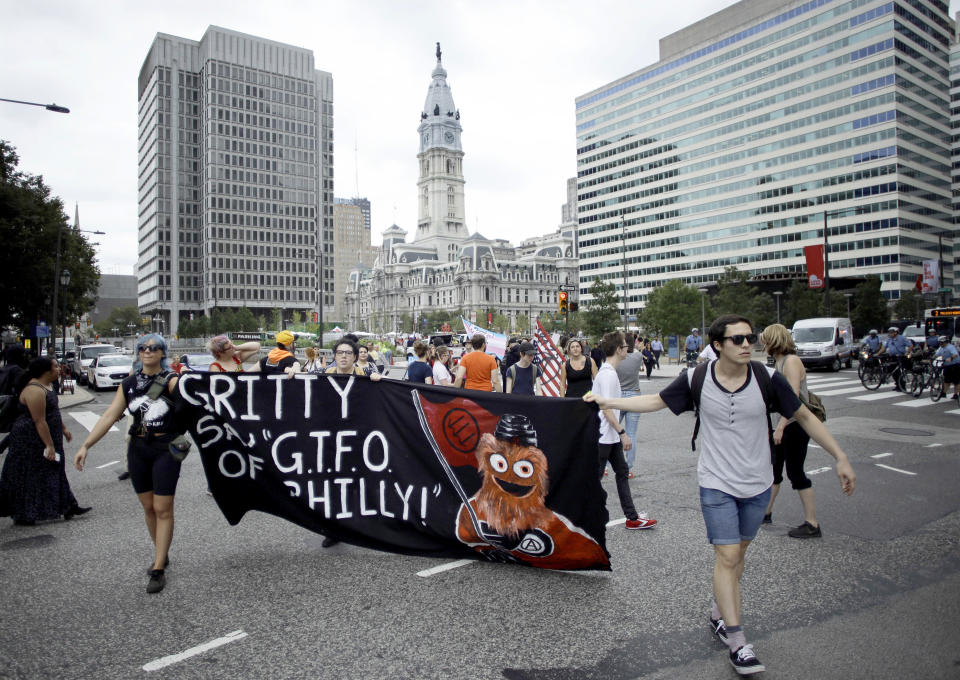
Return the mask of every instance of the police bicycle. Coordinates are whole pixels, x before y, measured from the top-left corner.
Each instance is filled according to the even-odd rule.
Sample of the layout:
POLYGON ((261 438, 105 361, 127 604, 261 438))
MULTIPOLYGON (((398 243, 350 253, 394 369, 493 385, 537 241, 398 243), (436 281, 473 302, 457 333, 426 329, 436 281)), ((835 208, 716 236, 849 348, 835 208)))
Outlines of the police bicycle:
POLYGON ((877 356, 871 357, 871 361, 865 365, 861 378, 862 385, 869 390, 877 390, 890 379, 898 390, 904 391, 904 370, 899 358, 882 354, 877 356))

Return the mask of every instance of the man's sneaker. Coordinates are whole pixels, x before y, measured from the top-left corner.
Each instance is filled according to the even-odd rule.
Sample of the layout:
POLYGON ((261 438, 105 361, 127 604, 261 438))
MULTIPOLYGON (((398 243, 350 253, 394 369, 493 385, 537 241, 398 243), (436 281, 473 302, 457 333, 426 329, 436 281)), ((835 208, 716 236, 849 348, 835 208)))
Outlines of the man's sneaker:
POLYGON ((741 675, 751 675, 765 671, 765 667, 759 660, 754 653, 752 644, 748 644, 741 647, 738 650, 729 652, 729 658, 737 673, 741 675))
POLYGON ((657 524, 657 520, 649 518, 644 515, 640 515, 637 519, 628 519, 626 522, 626 529, 631 530, 641 530, 654 528, 657 524))
POLYGON ((709 619, 713 634, 723 643, 727 645, 728 639, 724 621, 723 618, 715 619, 711 616, 709 619))
POLYGON ((820 526, 815 527, 806 521, 801 525, 790 530, 789 529, 788 536, 795 538, 807 538, 822 537, 822 534, 820 526))

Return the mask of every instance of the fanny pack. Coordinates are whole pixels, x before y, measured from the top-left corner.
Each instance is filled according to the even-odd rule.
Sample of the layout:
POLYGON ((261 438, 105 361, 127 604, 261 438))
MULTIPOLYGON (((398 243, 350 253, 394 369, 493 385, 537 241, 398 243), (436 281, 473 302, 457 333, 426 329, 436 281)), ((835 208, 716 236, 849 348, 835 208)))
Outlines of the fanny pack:
POLYGON ((186 436, 181 434, 172 439, 169 444, 168 449, 172 457, 178 462, 182 462, 187 456, 191 449, 191 442, 186 436))

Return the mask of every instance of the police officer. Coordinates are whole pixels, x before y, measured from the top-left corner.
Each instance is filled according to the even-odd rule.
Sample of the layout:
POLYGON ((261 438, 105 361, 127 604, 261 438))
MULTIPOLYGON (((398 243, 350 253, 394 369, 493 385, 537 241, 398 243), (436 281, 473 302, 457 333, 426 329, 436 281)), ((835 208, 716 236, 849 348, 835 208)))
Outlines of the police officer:
POLYGON ((888 337, 880 351, 879 354, 885 354, 896 359, 898 366, 894 383, 894 391, 902 391, 901 386, 904 364, 908 351, 912 345, 911 341, 903 336, 899 332, 899 328, 895 326, 888 327, 888 337))
POLYGON ((878 331, 875 329, 871 329, 868 336, 863 341, 864 347, 872 354, 877 353, 881 346, 881 341, 878 335, 878 331))

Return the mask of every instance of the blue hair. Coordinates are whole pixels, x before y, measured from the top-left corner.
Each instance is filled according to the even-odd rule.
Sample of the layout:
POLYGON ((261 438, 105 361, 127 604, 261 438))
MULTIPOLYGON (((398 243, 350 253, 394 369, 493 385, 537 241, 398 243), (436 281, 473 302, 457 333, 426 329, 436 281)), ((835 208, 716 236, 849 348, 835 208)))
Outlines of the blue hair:
POLYGON ((158 346, 162 349, 164 357, 161 360, 161 366, 162 370, 166 371, 170 370, 169 361, 167 355, 167 345, 165 340, 161 335, 154 333, 150 333, 140 337, 135 346, 135 351, 136 357, 132 367, 134 374, 142 369, 142 362, 140 358, 140 348, 147 344, 152 344, 158 346))

